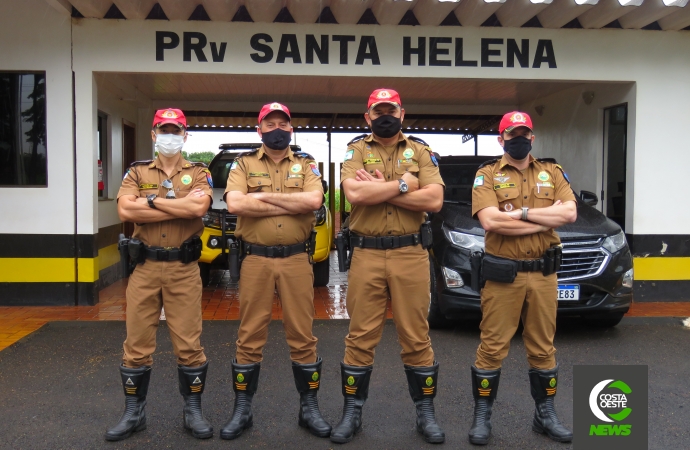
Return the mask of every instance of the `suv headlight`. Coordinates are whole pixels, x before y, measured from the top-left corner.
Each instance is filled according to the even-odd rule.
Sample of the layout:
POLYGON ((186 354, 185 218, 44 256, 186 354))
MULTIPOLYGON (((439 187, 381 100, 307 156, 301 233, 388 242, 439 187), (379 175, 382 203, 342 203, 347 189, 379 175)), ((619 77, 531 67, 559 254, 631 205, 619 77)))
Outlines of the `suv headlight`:
POLYGON ((221 228, 221 222, 220 213, 209 210, 202 218, 202 223, 203 221, 204 226, 208 227, 221 228))
POLYGON ((446 238, 453 246, 471 251, 479 251, 484 249, 484 237, 476 235, 468 234, 454 231, 444 226, 442 228, 446 238))
POLYGON ((464 283, 462 278, 460 274, 454 270, 450 269, 446 267, 443 267, 442 270, 443 275, 446 286, 451 287, 463 287, 464 283))
POLYGON ((603 247, 607 250, 612 254, 622 249, 626 244, 626 239, 625 235, 623 231, 622 231, 617 234, 608 237, 604 240, 603 247))
POLYGON ((631 288, 633 287, 634 275, 634 270, 631 268, 625 273, 622 279, 622 286, 627 288, 631 288))

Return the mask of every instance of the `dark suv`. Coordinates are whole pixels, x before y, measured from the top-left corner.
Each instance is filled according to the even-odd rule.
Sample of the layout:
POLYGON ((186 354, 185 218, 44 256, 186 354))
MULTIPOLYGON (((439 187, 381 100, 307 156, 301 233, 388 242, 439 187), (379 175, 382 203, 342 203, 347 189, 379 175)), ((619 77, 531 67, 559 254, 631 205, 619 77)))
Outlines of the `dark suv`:
MULTIPOLYGON (((599 202, 595 195, 583 190, 578 199, 577 211, 578 217, 574 223, 561 226, 557 230, 563 244, 563 260, 558 275, 558 316, 580 316, 590 324, 605 327, 616 326, 628 310, 632 301, 632 284, 633 280, 632 257, 623 232, 619 226, 593 207, 599 202)), ((432 215, 434 243, 431 253, 431 301, 428 319, 431 327, 443 326, 448 319, 473 319, 481 317, 479 293, 471 288, 470 254, 484 251, 484 231, 479 221, 472 218, 471 211, 472 189, 478 166, 493 157, 467 156, 450 156, 439 159, 440 172, 446 185, 444 205, 440 212, 432 215)))

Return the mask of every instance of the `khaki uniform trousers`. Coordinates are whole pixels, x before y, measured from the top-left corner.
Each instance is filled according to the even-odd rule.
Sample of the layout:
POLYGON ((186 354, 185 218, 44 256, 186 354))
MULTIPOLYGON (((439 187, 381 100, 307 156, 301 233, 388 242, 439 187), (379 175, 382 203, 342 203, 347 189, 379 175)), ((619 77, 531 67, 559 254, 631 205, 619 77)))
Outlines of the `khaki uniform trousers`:
POLYGON ((284 330, 289 347, 291 360, 299 364, 309 364, 317 361, 317 340, 312 333, 312 326, 314 314, 314 304, 313 271, 306 252, 284 258, 272 258, 250 255, 243 260, 241 269, 239 285, 240 315, 240 325, 238 333, 236 359, 238 364, 248 364, 262 361, 263 349, 267 341, 269 324, 271 320, 274 295, 276 288, 282 305, 284 330))
POLYGON ((477 350, 475 366, 483 370, 495 370, 501 367, 502 360, 507 356, 511 340, 515 333, 521 318, 523 325, 523 338, 530 367, 536 369, 553 369, 556 365, 555 350, 553 343, 556 327, 557 299, 557 274, 545 276, 540 272, 518 272, 514 283, 504 283, 488 281, 481 293, 481 307, 483 318, 480 326, 481 332, 481 342, 477 350))
POLYGON ((427 319, 430 300, 430 276, 428 252, 419 245, 388 250, 355 248, 348 277, 347 310, 350 317, 349 333, 345 339, 345 364, 356 366, 373 366, 375 349, 381 338, 386 318, 387 298, 391 299, 392 313, 398 336, 398 341, 402 347, 401 356, 403 363, 410 366, 432 366, 434 362, 434 355, 428 333, 429 329, 427 319))
POLYGON ((174 351, 179 365, 195 367, 205 363, 206 357, 200 343, 200 337, 202 329, 202 308, 201 304, 202 286, 197 261, 186 264, 176 261, 162 261, 146 260, 145 264, 139 264, 130 277, 126 293, 126 317, 127 337, 123 345, 124 349, 123 364, 127 367, 133 368, 152 365, 153 360, 152 356, 156 347, 156 333, 162 306, 164 306, 166 318, 174 351))

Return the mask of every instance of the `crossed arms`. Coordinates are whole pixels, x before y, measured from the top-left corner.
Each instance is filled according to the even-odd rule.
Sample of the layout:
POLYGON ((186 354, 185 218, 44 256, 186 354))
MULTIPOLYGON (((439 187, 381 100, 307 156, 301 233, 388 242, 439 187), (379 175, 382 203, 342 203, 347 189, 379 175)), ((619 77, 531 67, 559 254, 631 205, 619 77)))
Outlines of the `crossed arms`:
POLYGON ((482 209, 476 214, 484 230, 504 235, 515 236, 527 235, 542 232, 552 228, 556 228, 567 223, 571 223, 575 221, 577 217, 576 204, 574 201, 567 201, 564 203, 557 199, 552 206, 541 208, 530 208, 528 212, 527 221, 520 220, 522 215, 522 210, 516 210, 508 212, 502 212, 497 207, 493 206, 482 209))
POLYGON ((246 194, 240 191, 230 191, 226 193, 225 198, 228 211, 232 214, 249 217, 266 217, 271 216, 305 214, 319 209, 323 200, 323 193, 318 190, 313 191, 296 193, 276 193, 258 192, 246 194))
POLYGON ((177 199, 166 199, 158 197, 152 201, 157 209, 149 208, 147 198, 131 195, 124 195, 118 199, 118 213, 121 220, 138 223, 149 223, 175 219, 189 219, 201 217, 205 214, 209 207, 212 199, 201 189, 193 189, 186 197, 177 199))

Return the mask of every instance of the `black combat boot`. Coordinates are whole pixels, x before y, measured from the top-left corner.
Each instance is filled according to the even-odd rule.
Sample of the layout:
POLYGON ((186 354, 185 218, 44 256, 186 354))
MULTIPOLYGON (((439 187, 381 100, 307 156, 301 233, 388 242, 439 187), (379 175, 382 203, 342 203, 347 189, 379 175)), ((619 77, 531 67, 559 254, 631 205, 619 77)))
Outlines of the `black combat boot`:
POLYGON ((151 367, 147 366, 143 366, 139 368, 128 368, 121 365, 120 371, 125 397, 125 409, 118 424, 108 429, 105 435, 105 439, 109 441, 118 441, 130 437, 133 432, 146 429, 146 416, 145 412, 146 398, 150 379, 151 367))
POLYGON ((557 416, 554 405, 554 399, 557 390, 558 376, 558 364, 556 367, 550 370, 530 369, 529 374, 531 389, 531 393, 536 405, 532 428, 536 432, 545 434, 550 438, 558 442, 571 442, 573 436, 572 432, 562 425, 557 416))
POLYGON ((331 441, 338 443, 346 443, 351 441, 356 433, 360 431, 362 426, 362 408, 368 396, 368 392, 370 377, 374 366, 348 366, 341 362, 342 391, 344 398, 343 416, 340 422, 332 431, 330 437, 331 441))
POLYGON ((213 428, 209 421, 203 415, 201 404, 201 396, 205 387, 205 382, 208 366, 208 361, 201 366, 196 367, 178 366, 179 390, 185 401, 185 405, 183 411, 183 422, 186 429, 191 431, 193 437, 201 439, 206 439, 213 436, 213 428))
POLYGON ((235 398, 233 415, 229 422, 221 429, 220 436, 223 439, 230 440, 235 439, 241 435, 244 430, 250 428, 253 424, 253 416, 251 408, 252 400, 258 386, 260 367, 260 363, 255 363, 240 365, 234 359, 232 365, 233 389, 235 393, 235 398))
POLYGON ((437 385, 439 364, 436 361, 433 366, 425 367, 420 367, 404 366, 409 388, 410 395, 416 406, 416 419, 417 431, 422 434, 426 442, 431 443, 443 443, 445 440, 445 434, 436 421, 433 400, 437 393, 437 385))
POLYGON ((487 445, 490 436, 492 426, 491 421, 492 407, 497 394, 500 378, 501 370, 483 370, 471 365, 473 397, 475 401, 474 412, 474 418, 472 426, 469 432, 469 439, 472 444, 481 445, 487 445))
POLYGON ((320 382, 322 363, 322 358, 318 357, 316 363, 306 364, 299 364, 292 361, 292 366, 296 387, 300 395, 300 409, 298 417, 298 422, 300 426, 308 429, 314 435, 320 437, 330 437, 331 427, 323 418, 320 412, 317 399, 317 392, 320 386, 320 382))

